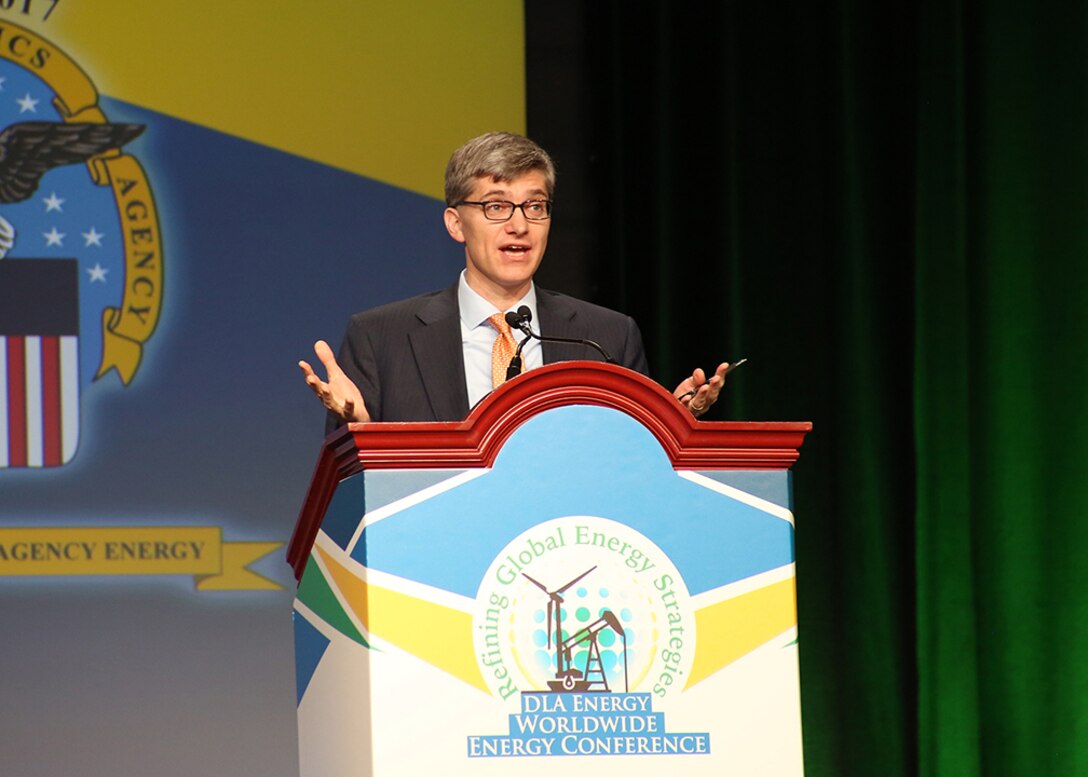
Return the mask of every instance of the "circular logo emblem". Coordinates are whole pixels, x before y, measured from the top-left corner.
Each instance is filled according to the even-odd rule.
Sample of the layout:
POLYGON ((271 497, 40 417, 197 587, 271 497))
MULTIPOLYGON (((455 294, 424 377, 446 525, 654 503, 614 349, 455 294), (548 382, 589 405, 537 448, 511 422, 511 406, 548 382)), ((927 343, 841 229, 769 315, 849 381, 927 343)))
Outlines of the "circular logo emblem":
POLYGON ((147 127, 109 119, 99 105, 97 91, 85 72, 57 46, 33 32, 5 20, 0 22, 0 33, 8 45, 0 48, 0 333, 10 357, 0 368, 0 382, 27 386, 27 395, 49 397, 40 405, 26 402, 21 392, 0 397, 0 411, 21 421, 9 440, 10 457, 0 459, 0 468, 53 467, 67 464, 77 452, 80 428, 80 393, 112 371, 126 387, 139 370, 145 346, 157 327, 163 304, 164 265, 159 220, 148 176, 130 148, 147 127))
POLYGON ((676 696, 683 688, 695 654, 695 624, 687 588, 673 563, 658 546, 636 530, 612 520, 590 515, 558 518, 534 526, 510 542, 493 561, 479 587, 474 622, 474 642, 481 671, 495 694, 509 700, 518 692, 651 692, 662 701, 676 696))

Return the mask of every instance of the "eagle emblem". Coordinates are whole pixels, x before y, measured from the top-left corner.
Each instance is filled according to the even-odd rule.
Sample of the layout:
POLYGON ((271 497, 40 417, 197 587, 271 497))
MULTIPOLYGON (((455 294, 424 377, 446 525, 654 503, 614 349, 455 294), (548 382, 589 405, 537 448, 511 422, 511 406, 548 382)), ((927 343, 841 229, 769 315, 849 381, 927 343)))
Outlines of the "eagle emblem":
MULTIPOLYGON (((134 124, 64 123, 40 121, 26 121, 12 124, 0 133, 0 204, 7 205, 24 201, 36 192, 45 173, 56 167, 84 162, 111 149, 119 149, 142 133, 145 127, 134 124)), ((14 245, 15 227, 0 215, 0 258, 4 258, 14 245)))

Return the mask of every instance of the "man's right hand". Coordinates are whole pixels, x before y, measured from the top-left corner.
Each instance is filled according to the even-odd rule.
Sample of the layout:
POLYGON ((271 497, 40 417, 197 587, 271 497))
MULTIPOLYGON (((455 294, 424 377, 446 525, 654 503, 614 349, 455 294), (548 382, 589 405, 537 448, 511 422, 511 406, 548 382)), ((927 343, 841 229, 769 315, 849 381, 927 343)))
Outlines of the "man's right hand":
POLYGON ((330 347, 324 340, 318 340, 314 346, 314 351, 327 373, 327 381, 322 381, 307 361, 299 361, 299 366, 303 373, 307 384, 327 409, 345 421, 368 422, 370 417, 359 389, 345 374, 338 364, 330 347))

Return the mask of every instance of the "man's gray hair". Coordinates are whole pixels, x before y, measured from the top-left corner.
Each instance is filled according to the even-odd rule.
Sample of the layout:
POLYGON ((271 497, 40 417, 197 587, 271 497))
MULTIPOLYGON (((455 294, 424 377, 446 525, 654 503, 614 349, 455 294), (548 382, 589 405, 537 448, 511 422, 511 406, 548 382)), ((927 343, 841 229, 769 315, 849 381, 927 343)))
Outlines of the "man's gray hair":
POLYGON ((497 182, 510 182, 531 171, 541 171, 545 176, 548 198, 552 199, 555 182, 555 169, 553 161, 544 149, 526 137, 508 132, 491 132, 469 140, 454 152, 447 165, 445 177, 445 197, 447 206, 452 207, 470 195, 478 177, 488 177, 497 182))

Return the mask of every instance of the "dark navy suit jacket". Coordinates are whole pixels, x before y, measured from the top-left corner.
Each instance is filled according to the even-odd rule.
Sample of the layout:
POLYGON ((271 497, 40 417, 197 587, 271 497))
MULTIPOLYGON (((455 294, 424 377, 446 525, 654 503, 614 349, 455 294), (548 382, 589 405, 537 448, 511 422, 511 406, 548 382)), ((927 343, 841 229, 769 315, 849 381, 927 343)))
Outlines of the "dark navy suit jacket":
MULTIPOLYGON (((373 421, 459 421, 469 414, 456 284, 449 288, 378 307, 352 316, 337 358, 346 375, 358 385, 373 421)), ((621 365, 647 375, 648 367, 639 329, 633 318, 602 307, 537 287, 537 328, 544 336, 595 340, 621 365)), ((546 342, 541 345, 544 364, 577 359, 603 361, 603 357, 590 347, 546 342)), ((344 422, 330 413, 327 425, 329 432, 344 422)))

